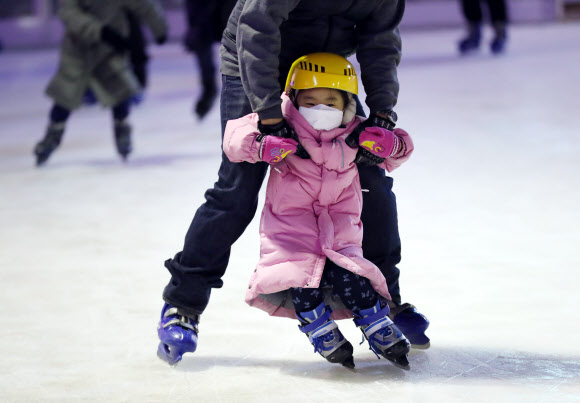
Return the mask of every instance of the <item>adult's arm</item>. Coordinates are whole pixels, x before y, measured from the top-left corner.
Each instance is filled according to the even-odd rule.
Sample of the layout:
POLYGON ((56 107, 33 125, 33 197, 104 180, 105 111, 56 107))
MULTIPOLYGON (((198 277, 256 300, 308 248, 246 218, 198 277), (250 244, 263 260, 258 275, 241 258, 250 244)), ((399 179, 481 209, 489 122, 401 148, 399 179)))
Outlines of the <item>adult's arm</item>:
POLYGON ((287 19, 289 14, 298 4, 300 0, 247 0, 239 18, 236 36, 236 42, 241 79, 245 91, 249 99, 253 111, 257 113, 262 121, 268 119, 282 119, 281 102, 280 96, 281 90, 278 79, 279 71, 279 57, 281 45, 280 25, 287 19))
POLYGON ((399 87, 397 75, 397 67, 401 58, 401 39, 399 33, 398 26, 403 16, 405 5, 405 0, 381 0, 377 6, 366 21, 357 25, 356 29, 358 41, 358 47, 356 56, 360 66, 362 82, 367 96, 366 103, 372 112, 384 111, 393 109, 397 102, 399 87))

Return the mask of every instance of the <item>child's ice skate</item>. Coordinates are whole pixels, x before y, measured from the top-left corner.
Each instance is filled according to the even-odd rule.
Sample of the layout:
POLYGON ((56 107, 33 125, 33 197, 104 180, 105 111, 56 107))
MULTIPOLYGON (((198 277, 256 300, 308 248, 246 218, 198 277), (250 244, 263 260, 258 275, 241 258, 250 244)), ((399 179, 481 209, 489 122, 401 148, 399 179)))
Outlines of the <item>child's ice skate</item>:
POLYGON ((160 340, 157 355, 172 366, 182 359, 182 355, 187 352, 195 352, 197 345, 199 316, 193 317, 189 317, 179 314, 177 308, 171 305, 166 303, 163 307, 160 321, 158 325, 158 336, 160 340))
POLYGON ((314 352, 318 352, 323 357, 332 363, 339 363, 348 368, 354 368, 355 366, 353 359, 353 347, 349 341, 345 339, 334 320, 329 320, 333 311, 322 302, 318 307, 311 311, 297 313, 296 315, 302 324, 298 327, 302 332, 306 334, 314 348, 314 352))
POLYGON ((355 316, 354 323, 362 330, 364 337, 368 340, 371 350, 378 356, 380 355, 401 367, 408 367, 409 363, 407 355, 410 350, 410 345, 407 339, 389 317, 389 307, 387 305, 381 309, 379 300, 374 307, 362 310, 354 314, 355 316))
POLYGON ((132 129, 129 123, 125 121, 115 121, 114 128, 114 132, 116 147, 118 152, 121 156, 124 161, 126 160, 128 155, 131 153, 132 149, 131 135, 132 129))
POLYGON ((36 165, 39 166, 43 165, 54 151, 60 144, 64 131, 65 127, 65 123, 50 123, 46 130, 45 137, 36 145, 34 149, 34 153, 36 156, 36 165))
POLYGON ((424 334, 430 323, 428 319, 423 314, 419 313, 414 305, 407 303, 401 305, 397 305, 391 301, 389 301, 390 312, 389 316, 395 324, 408 339, 414 348, 425 349, 430 348, 430 339, 424 334))

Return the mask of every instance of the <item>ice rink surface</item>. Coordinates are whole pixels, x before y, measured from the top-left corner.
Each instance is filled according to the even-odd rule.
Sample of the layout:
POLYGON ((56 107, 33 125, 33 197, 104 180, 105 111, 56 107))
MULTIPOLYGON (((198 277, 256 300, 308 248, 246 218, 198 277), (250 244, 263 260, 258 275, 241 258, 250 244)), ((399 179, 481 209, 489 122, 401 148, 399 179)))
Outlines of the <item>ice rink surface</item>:
POLYGON ((580 134, 578 112, 580 108, 580 24, 513 27, 507 55, 493 58, 486 49, 471 57, 459 58, 454 49, 461 30, 403 32, 404 55, 400 70, 399 124, 413 135, 417 149, 409 162, 394 173, 403 250, 401 281, 403 300, 414 303, 431 321, 432 348, 410 353, 411 370, 404 371, 374 356, 351 321, 340 321, 342 331, 355 347, 355 372, 328 363, 315 353, 293 320, 274 318, 244 304, 244 293, 259 252, 256 219, 235 245, 223 289, 215 291, 201 321, 198 351, 173 368, 156 358, 156 325, 162 304, 161 293, 169 278, 162 262, 181 249, 184 235, 205 191, 216 180, 220 157, 219 113, 217 106, 202 123, 191 116, 192 101, 200 91, 192 60, 177 44, 152 49, 151 85, 145 102, 133 112, 135 151, 126 165, 114 153, 110 113, 98 107, 85 108, 72 115, 62 145, 43 169, 35 169, 31 149, 44 133, 50 103, 42 92, 57 64, 57 50, 0 53, 0 401, 341 402, 569 402, 580 401, 580 134))

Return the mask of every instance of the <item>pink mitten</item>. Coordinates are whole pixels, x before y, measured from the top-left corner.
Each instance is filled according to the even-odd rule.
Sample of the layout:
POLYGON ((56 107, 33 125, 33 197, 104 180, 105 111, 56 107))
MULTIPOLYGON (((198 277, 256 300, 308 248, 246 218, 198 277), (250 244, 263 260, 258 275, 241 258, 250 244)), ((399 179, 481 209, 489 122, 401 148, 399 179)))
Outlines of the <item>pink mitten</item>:
POLYGON ((286 138, 267 135, 262 138, 259 153, 259 158, 264 161, 270 164, 274 164, 279 162, 290 154, 296 152, 298 144, 295 140, 286 138))
POLYGON ((360 134, 359 141, 360 146, 381 158, 393 157, 399 151, 400 141, 399 137, 389 130, 377 127, 368 127, 360 134))

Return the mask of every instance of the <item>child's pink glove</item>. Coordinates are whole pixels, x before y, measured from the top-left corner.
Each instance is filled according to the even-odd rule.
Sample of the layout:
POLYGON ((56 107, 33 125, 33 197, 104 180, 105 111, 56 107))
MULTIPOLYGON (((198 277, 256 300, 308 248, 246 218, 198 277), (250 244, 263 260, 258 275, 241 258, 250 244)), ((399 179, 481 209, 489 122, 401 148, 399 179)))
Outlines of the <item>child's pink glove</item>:
POLYGON ((259 158, 264 161, 270 164, 276 164, 289 155, 296 152, 298 144, 295 140, 288 138, 284 138, 267 135, 262 138, 259 153, 259 158))
POLYGON ((368 127, 360 134, 359 141, 359 145, 373 154, 381 158, 393 157, 397 155, 402 144, 400 137, 396 135, 396 131, 401 129, 395 129, 395 133, 385 129, 377 127, 368 127))

